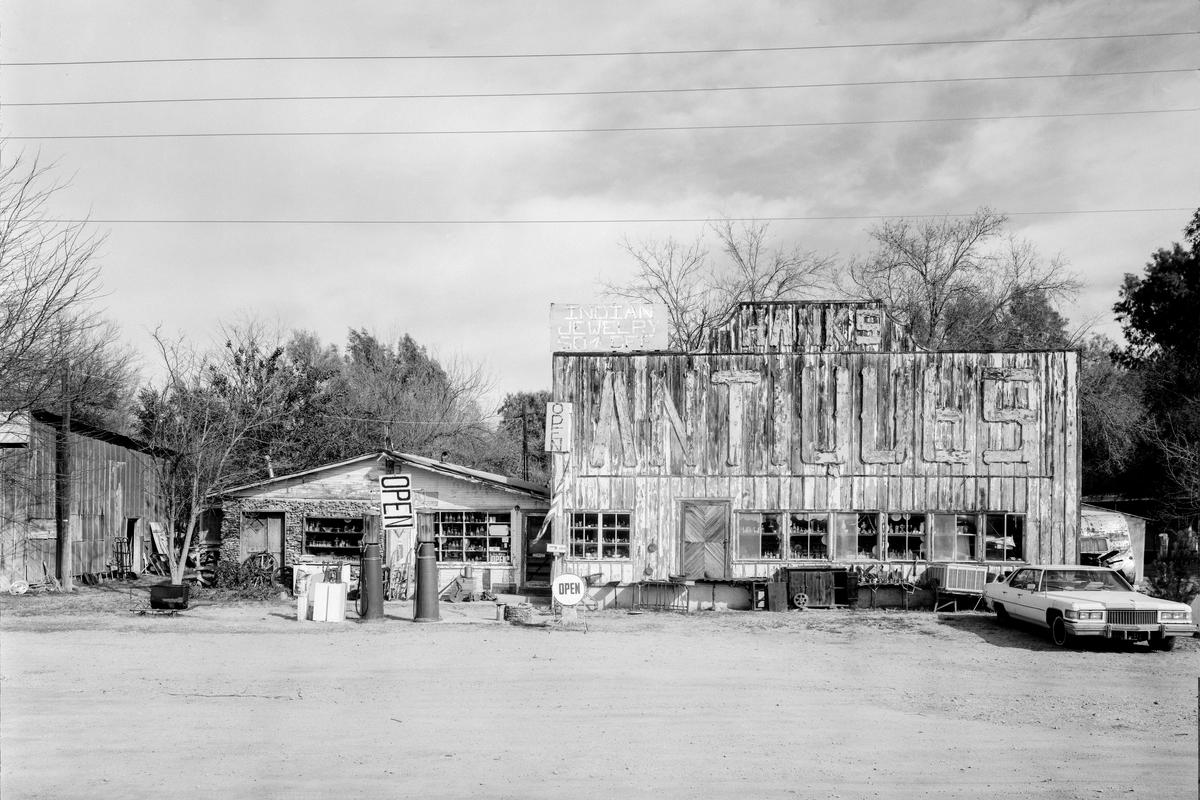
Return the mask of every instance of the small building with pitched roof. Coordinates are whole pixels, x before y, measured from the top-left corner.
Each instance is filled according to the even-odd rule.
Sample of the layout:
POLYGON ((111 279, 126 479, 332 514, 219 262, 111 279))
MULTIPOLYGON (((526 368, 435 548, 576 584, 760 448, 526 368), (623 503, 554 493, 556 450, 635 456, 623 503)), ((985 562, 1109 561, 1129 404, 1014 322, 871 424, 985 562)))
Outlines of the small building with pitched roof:
POLYGON ((356 575, 365 535, 380 519, 380 477, 405 474, 410 479, 416 525, 401 533, 386 529, 380 541, 388 568, 413 567, 415 532, 425 529, 436 537, 441 589, 461 576, 472 577, 483 591, 510 592, 549 586, 550 561, 545 552, 547 536, 535 542, 549 506, 548 487, 410 453, 383 450, 230 489, 221 496, 219 522, 206 531, 208 545, 219 547, 220 559, 240 561, 267 552, 285 569, 303 565, 348 565, 356 575))

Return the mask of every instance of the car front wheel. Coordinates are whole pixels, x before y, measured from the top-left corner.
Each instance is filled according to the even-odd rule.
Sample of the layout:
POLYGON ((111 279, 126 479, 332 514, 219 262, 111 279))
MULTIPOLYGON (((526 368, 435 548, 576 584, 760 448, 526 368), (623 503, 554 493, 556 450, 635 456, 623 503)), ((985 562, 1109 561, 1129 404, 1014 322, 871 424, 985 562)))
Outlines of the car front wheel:
POLYGON ((994 609, 998 622, 1002 624, 1006 624, 1010 623, 1012 619, 1009 613, 1001 603, 994 604, 994 609))
POLYGON ((1051 640, 1056 647, 1066 647, 1071 643, 1073 636, 1066 625, 1064 618, 1061 616, 1056 616, 1051 620, 1050 629, 1050 634, 1051 640))
POLYGON ((1152 634, 1149 641, 1150 648, 1154 650, 1167 651, 1173 650, 1175 643, 1175 637, 1158 634, 1152 634))

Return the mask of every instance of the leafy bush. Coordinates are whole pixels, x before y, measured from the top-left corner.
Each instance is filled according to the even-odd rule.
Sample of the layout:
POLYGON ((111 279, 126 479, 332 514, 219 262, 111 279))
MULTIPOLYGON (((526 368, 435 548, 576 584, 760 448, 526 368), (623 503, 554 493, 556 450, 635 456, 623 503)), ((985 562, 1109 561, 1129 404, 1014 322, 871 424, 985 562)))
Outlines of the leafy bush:
POLYGON ((1172 535, 1168 552, 1159 556, 1147 569, 1146 581, 1151 595, 1188 604, 1200 593, 1200 550, 1197 550, 1195 536, 1188 531, 1172 535))

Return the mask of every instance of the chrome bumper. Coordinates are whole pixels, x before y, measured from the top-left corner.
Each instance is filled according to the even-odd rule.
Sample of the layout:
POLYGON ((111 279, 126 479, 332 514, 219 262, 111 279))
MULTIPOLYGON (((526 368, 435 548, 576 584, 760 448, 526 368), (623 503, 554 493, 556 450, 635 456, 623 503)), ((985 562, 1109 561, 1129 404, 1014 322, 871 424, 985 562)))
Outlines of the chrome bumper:
POLYGON ((1085 621, 1074 621, 1066 620, 1067 627, 1075 636, 1098 636, 1108 638, 1130 638, 1133 633, 1138 638, 1147 637, 1152 634, 1159 634, 1165 636, 1193 636, 1197 631, 1196 624, 1182 623, 1135 624, 1124 625, 1085 621))

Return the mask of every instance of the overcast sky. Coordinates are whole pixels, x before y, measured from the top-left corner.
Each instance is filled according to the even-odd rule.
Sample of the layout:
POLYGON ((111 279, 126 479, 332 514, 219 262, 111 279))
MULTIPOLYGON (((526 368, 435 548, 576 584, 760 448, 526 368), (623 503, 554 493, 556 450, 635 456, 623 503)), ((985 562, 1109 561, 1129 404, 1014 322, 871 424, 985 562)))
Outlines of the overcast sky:
POLYGON ((252 313, 342 345, 349 327, 367 327, 388 338, 406 331, 437 354, 486 365, 497 393, 550 387, 549 304, 599 300, 598 280, 621 281, 633 273, 621 239, 695 238, 709 217, 858 217, 772 222, 773 239, 845 258, 866 251, 870 216, 968 213, 984 205, 1012 215, 1012 229, 1050 256, 1062 254, 1086 284, 1068 318, 1116 336, 1110 312, 1123 272, 1139 272, 1154 249, 1177 240, 1200 199, 1199 36, 1130 36, 1200 31, 1200 5, 1193 0, 1153 2, 645 2, 225 2, 6 0, 0 7, 0 130, 6 162, 23 149, 55 163, 71 184, 54 198, 54 213, 103 221, 105 306, 133 345, 143 350, 155 325, 208 341, 219 321, 252 313), (221 101, 29 106, 33 103, 207 98, 507 93, 540 96, 221 101), (874 85, 612 94, 617 91, 879 82, 923 81, 874 85), (335 132, 340 135, 125 138, 34 138, 249 133, 335 132), (845 125, 813 124, 949 117, 1026 118, 845 125), (782 124, 792 126, 607 132, 594 129, 782 124), (1016 79, 1031 76, 1137 71, 1146 74, 1016 79), (231 220, 302 220, 309 224, 235 223, 231 220), (957 44, 841 47, 950 40, 957 44), (984 76, 1008 80, 928 82, 984 76), (1095 213, 1116 208, 1180 210, 1095 213))

